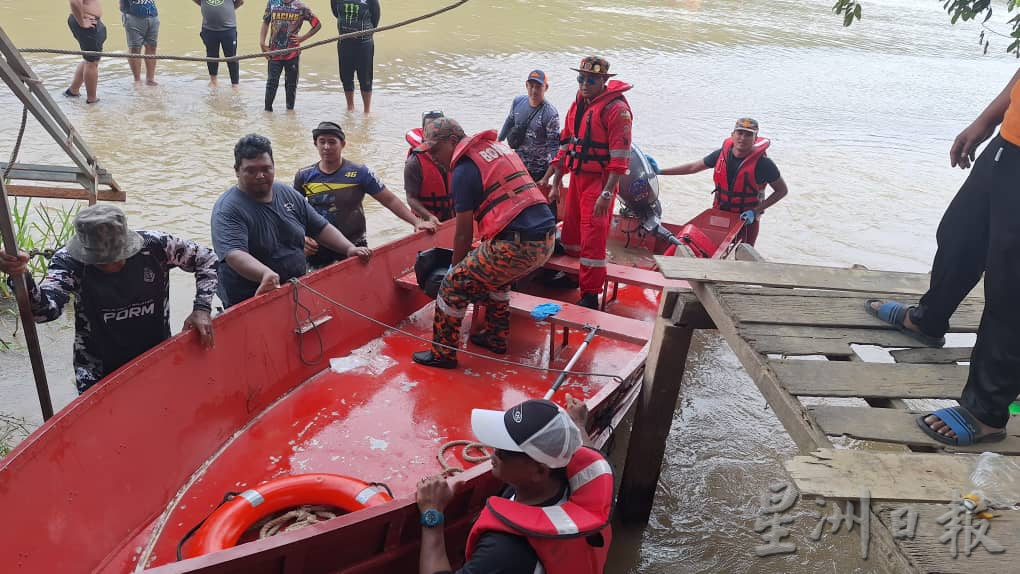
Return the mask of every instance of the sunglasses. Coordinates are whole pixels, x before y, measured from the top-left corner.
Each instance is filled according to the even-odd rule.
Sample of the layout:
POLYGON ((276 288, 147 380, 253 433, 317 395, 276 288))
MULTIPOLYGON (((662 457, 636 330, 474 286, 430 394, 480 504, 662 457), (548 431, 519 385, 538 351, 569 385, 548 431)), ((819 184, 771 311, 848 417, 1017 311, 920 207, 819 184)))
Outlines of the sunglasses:
POLYGON ((577 82, 580 84, 595 85, 599 80, 599 78, 595 76, 591 76, 577 75, 577 82))
POLYGON ((501 449, 494 449, 493 455, 503 461, 514 458, 529 458, 525 453, 521 452, 510 451, 501 449))
POLYGON ((441 111, 430 111, 422 114, 422 121, 444 117, 444 113, 441 111))

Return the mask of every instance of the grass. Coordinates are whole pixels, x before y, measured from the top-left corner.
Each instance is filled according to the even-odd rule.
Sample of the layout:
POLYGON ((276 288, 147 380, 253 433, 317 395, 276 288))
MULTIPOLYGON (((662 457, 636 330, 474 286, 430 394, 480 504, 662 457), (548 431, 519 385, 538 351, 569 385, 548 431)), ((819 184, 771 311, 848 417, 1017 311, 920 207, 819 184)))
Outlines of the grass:
POLYGON ((32 429, 30 424, 24 418, 6 414, 0 412, 0 457, 7 455, 17 444, 31 433, 32 429))

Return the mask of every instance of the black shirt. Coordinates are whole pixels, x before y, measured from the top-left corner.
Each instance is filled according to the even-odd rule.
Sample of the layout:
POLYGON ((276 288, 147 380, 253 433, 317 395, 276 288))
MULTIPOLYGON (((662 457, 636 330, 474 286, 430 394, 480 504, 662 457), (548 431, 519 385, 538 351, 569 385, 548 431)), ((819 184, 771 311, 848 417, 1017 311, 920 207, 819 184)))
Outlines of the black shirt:
MULTIPOLYGON (((768 156, 763 156, 759 160, 755 168, 755 177, 756 181, 759 185, 770 184, 779 179, 781 174, 775 163, 768 156)), ((726 167, 728 183, 728 189, 732 189, 735 177, 744 158, 736 158, 731 149, 726 160, 726 167)), ((703 158, 703 162, 708 166, 714 168, 722 151, 721 147, 703 158)))

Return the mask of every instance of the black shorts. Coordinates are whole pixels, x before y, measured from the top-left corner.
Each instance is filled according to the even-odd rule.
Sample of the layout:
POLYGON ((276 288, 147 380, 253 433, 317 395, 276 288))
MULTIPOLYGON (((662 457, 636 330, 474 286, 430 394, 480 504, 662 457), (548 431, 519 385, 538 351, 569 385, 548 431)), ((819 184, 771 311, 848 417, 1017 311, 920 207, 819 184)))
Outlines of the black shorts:
MULTIPOLYGON (((105 24, 97 17, 96 24, 93 28, 81 28, 73 14, 68 16, 68 24, 82 51, 91 51, 100 52, 107 37, 107 32, 105 24)), ((95 62, 100 60, 100 56, 87 55, 82 58, 89 62, 95 62)))

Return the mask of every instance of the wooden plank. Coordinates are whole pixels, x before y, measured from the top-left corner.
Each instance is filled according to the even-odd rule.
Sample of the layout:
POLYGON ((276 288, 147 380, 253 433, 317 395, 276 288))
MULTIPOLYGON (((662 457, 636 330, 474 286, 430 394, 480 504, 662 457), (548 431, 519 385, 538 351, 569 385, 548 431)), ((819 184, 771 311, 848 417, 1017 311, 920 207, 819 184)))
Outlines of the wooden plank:
POLYGON ((898 331, 889 329, 835 328, 795 325, 785 325, 749 323, 739 325, 739 333, 757 352, 765 354, 778 354, 790 356, 816 355, 837 356, 849 356, 853 355, 852 344, 886 347, 922 347, 920 342, 898 331))
MULTIPOLYGON (((15 163, 9 175, 10 180, 19 180, 38 181, 56 183, 79 183, 83 180, 91 182, 91 175, 74 167, 66 166, 52 166, 15 163)), ((97 174, 101 185, 113 185, 113 179, 107 170, 99 169, 97 174)), ((7 168, 7 162, 0 162, 0 171, 7 168)))
MULTIPOLYGON (((659 290, 666 288, 687 288, 687 283, 683 281, 675 281, 664 278, 661 273, 655 270, 644 269, 613 263, 607 263, 607 281, 616 282, 659 290)), ((578 259, 564 255, 553 255, 543 267, 550 269, 566 272, 574 275, 578 274, 578 259)))
MULTIPOLYGON (((43 198, 87 200, 91 197, 86 190, 82 189, 55 187, 20 185, 7 185, 9 195, 13 196, 43 198)), ((102 189, 98 191, 98 199, 102 201, 116 201, 121 202, 126 201, 126 195, 124 191, 102 189)))
POLYGON ((967 377, 968 366, 953 365, 895 364, 776 359, 768 362, 789 392, 797 396, 840 397, 916 398, 959 399, 967 377))
POLYGON ((890 355, 894 358, 897 363, 917 363, 940 364, 954 364, 958 362, 969 362, 973 349, 969 347, 926 348, 905 349, 890 351, 890 355))
POLYGON ((751 284, 768 286, 837 289, 846 291, 894 293, 920 295, 927 291, 931 278, 926 274, 837 268, 779 263, 688 258, 680 258, 656 256, 656 260, 664 276, 670 279, 681 279, 721 283, 751 284))
MULTIPOLYGON (((788 290, 786 295, 756 295, 731 293, 724 296, 727 305, 739 323, 769 323, 789 325, 803 325, 896 330, 893 326, 867 313, 864 302, 872 296, 842 297, 801 296, 798 292, 788 290)), ((983 312, 983 299, 967 298, 960 306, 951 318, 950 332, 976 332, 983 312)))
POLYGON ((783 425, 800 450, 804 452, 832 446, 830 442, 805 406, 785 389, 778 376, 767 359, 752 348, 740 335, 738 327, 721 296, 715 291, 716 287, 692 281, 691 287, 719 330, 783 425))
MULTIPOLYGON (((795 456, 784 464, 803 497, 821 496, 830 499, 859 499, 861 487, 869 488, 872 500, 928 502, 942 503, 952 501, 953 491, 966 491, 970 484, 970 475, 976 464, 978 455, 974 454, 879 453, 855 450, 820 449, 809 454, 795 456)), ((1013 500, 1020 500, 1020 487, 1003 486, 1006 496, 1013 500)))
POLYGON ((964 447, 949 447, 930 438, 917 426, 915 418, 922 413, 914 411, 909 412, 892 409, 881 409, 866 407, 853 407, 824 405, 811 407, 811 411, 828 436, 845 436, 862 440, 941 448, 947 448, 953 451, 978 453, 988 451, 1013 455, 1020 454, 1020 417, 1012 417, 1008 427, 1010 435, 1002 442, 973 445, 964 447))
POLYGON ((989 521, 986 536, 1006 549, 1004 553, 990 553, 983 544, 972 550, 969 556, 964 554, 965 542, 963 531, 958 534, 958 558, 951 558, 949 539, 940 539, 949 533, 948 524, 938 524, 937 519, 949 510, 947 506, 932 504, 898 504, 880 503, 872 506, 874 514, 885 524, 892 524, 891 512, 909 506, 918 512, 917 527, 912 538, 899 540, 900 550, 908 556, 920 573, 931 574, 1014 574, 1018 571, 1015 557, 1020 548, 1020 511, 1001 511, 997 517, 989 521))
MULTIPOLYGON (((543 321, 575 329, 579 329, 593 325, 599 326, 600 330, 598 335, 643 346, 651 337, 653 324, 638 320, 589 309, 565 302, 551 300, 519 292, 511 292, 510 306, 512 313, 519 315, 530 315, 531 310, 539 304, 553 302, 561 306, 561 311, 543 321)), ((418 287, 413 272, 395 279, 398 286, 417 291, 418 287)))

